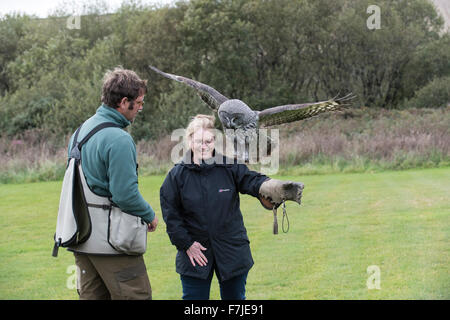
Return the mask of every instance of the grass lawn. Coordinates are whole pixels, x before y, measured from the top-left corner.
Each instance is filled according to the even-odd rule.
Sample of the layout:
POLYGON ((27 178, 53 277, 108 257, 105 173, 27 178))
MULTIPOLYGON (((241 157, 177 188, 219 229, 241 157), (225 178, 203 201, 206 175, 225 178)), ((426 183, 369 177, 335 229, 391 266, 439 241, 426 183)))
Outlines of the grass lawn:
MULTIPOLYGON (((383 172, 381 173, 285 176, 280 179, 302 181, 306 184, 302 207, 292 202, 287 203, 290 225, 290 233, 284 234, 281 230, 281 209, 279 215, 280 234, 272 235, 272 212, 262 208, 258 200, 246 195, 241 196, 241 207, 250 240, 255 264, 249 274, 247 282, 247 299, 450 299, 450 168, 383 172), (368 289, 366 282, 369 277, 367 267, 377 265, 380 271, 380 289, 368 289)), ((0 185, 0 299, 77 299, 77 291, 66 286, 74 278, 71 267, 74 263, 73 255, 62 248, 57 259, 51 256, 61 182, 45 182, 41 183, 0 185)), ((159 206, 159 189, 164 176, 140 177, 141 192, 157 212, 160 223, 157 232, 149 234, 148 250, 145 257, 154 299, 181 299, 181 285, 174 264, 176 250, 169 242, 159 206)), ((211 299, 220 299, 217 281, 213 278, 211 299)))

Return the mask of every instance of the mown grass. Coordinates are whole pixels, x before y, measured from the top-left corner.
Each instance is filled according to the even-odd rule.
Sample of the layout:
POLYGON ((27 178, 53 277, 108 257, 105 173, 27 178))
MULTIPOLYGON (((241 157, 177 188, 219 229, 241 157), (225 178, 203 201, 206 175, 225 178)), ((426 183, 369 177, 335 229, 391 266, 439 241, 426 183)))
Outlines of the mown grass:
MULTIPOLYGON (((245 195, 241 196, 241 207, 250 240, 255 265, 250 272, 247 283, 247 299, 450 299, 450 248, 449 244, 450 226, 450 168, 435 169, 396 171, 372 173, 283 176, 278 178, 302 181, 306 185, 302 206, 287 202, 287 207, 290 223, 290 233, 282 234, 280 218, 280 234, 272 235, 272 213, 262 208, 256 199, 245 195), (379 266, 381 273, 381 290, 369 290, 365 284, 369 275, 366 271, 369 265, 379 266)), ((61 182, 39 182, 41 183, 0 185, 0 299, 77 299, 77 291, 67 288, 66 283, 71 276, 67 271, 74 262, 73 255, 61 249, 58 259, 51 257, 52 243, 61 182)), ((160 223, 158 230, 149 235, 149 246, 145 257, 154 299, 181 299, 180 281, 174 265, 175 251, 166 234, 159 205, 159 188, 165 176, 140 177, 141 192, 156 210, 160 223)), ((211 299, 220 298, 217 282, 213 279, 211 299)))

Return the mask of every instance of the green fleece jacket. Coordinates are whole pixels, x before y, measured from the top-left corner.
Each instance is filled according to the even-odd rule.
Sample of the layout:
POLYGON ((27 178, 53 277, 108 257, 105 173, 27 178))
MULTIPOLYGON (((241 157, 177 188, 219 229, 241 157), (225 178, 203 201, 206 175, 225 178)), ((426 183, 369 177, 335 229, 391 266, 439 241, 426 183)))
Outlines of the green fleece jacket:
MULTIPOLYGON (((118 124, 122 128, 107 127, 101 130, 91 137, 88 141, 82 148, 81 156, 82 158, 82 166, 86 179, 87 183, 92 191, 99 196, 107 196, 125 212, 142 217, 144 221, 149 222, 153 221, 155 213, 151 206, 144 199, 138 189, 137 163, 136 156, 136 147, 132 138, 129 133, 122 129, 130 125, 130 122, 118 111, 103 104, 97 109, 96 113, 83 124, 77 139, 79 142, 97 125, 104 122, 112 122, 118 124)), ((72 134, 69 145, 69 155, 74 137, 72 134)))

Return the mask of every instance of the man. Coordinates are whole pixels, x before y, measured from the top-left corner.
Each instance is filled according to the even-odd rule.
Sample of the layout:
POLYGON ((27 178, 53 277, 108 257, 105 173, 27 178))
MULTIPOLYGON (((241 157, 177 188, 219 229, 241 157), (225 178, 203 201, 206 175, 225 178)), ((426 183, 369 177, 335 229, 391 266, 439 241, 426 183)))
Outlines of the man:
MULTIPOLYGON (((133 122, 138 112, 142 111, 146 90, 146 80, 141 80, 135 72, 118 67, 106 73, 103 80, 102 97, 102 105, 97 109, 96 114, 83 123, 77 138, 78 142, 90 132, 93 128, 102 123, 111 122, 118 126, 104 128, 92 136, 83 146, 81 150, 82 167, 89 190, 84 191, 93 193, 101 199, 108 199, 122 211, 139 217, 148 224, 148 231, 155 231, 158 221, 152 208, 143 198, 138 189, 136 150, 135 144, 131 136, 123 129, 133 122)), ((117 251, 104 240, 100 246, 98 240, 102 233, 106 234, 108 223, 101 222, 102 226, 93 222, 92 233, 86 242, 69 248, 74 254, 79 273, 78 284, 80 299, 152 299, 151 287, 142 255, 127 255, 117 251)), ((108 216, 108 211, 101 208, 89 208, 92 220, 96 214, 108 216)), ((74 134, 69 144, 69 154, 73 143, 74 134)))

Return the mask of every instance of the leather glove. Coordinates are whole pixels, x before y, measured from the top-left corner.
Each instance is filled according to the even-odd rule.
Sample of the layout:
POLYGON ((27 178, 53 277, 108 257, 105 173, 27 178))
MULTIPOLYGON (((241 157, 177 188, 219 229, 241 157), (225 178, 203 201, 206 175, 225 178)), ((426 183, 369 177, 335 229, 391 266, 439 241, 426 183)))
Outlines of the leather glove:
POLYGON ((302 192, 304 188, 304 184, 300 182, 287 181, 283 181, 275 179, 268 179, 260 185, 259 194, 259 199, 264 208, 271 210, 274 208, 276 209, 280 206, 283 201, 290 200, 294 201, 301 204, 302 192))

